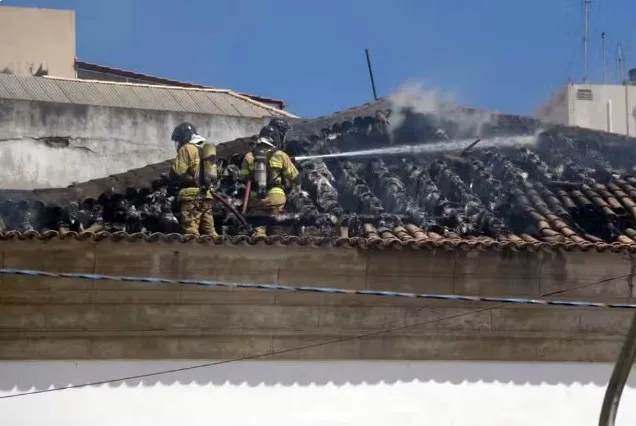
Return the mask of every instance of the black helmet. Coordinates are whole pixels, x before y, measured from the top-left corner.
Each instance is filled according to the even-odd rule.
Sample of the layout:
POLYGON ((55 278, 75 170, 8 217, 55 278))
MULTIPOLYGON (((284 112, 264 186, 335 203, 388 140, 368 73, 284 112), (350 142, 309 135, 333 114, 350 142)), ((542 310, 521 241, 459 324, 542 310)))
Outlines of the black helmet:
POLYGON ((277 129, 269 125, 262 128, 258 136, 256 141, 256 145, 265 145, 271 148, 278 148, 279 145, 279 141, 281 137, 280 133, 277 129))
POLYGON ((196 128, 192 124, 187 122, 183 122, 174 129, 171 137, 172 141, 173 141, 179 144, 189 143, 193 136, 197 134, 196 128))
POLYGON ((273 118, 275 119, 271 119, 268 125, 270 127, 272 127, 278 130, 284 135, 291 127, 289 123, 285 120, 280 118, 273 118))

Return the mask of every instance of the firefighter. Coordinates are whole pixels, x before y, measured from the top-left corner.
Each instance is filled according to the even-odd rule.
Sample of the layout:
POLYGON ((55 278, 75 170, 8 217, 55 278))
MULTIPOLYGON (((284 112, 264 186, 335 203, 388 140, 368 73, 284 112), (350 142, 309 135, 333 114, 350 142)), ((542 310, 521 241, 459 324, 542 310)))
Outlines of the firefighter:
MULTIPOLYGON (((282 150, 285 142, 286 134, 290 127, 284 119, 272 119, 268 125, 262 128, 250 152, 246 154, 243 160, 241 170, 242 178, 251 182, 251 194, 248 202, 247 213, 258 215, 275 215, 283 212, 287 198, 286 191, 300 188, 300 175, 289 155, 282 150)), ((266 236, 266 226, 260 226, 255 229, 255 236, 266 236)), ((271 228, 275 233, 279 233, 281 229, 271 228)))
POLYGON ((170 171, 170 177, 179 185, 178 201, 180 213, 180 221, 185 233, 196 235, 206 235, 214 237, 218 237, 214 225, 212 195, 213 186, 217 181, 216 158, 216 148, 214 144, 206 142, 206 139, 199 135, 192 124, 185 122, 178 125, 174 130, 171 137, 177 151, 176 159, 170 171))

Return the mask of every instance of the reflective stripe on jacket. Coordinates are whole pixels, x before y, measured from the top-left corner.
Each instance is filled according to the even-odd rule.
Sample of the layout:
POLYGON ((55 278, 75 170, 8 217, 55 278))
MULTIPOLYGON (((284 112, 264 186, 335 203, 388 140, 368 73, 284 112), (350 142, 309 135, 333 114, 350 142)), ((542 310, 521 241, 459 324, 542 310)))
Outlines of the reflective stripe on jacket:
MULTIPOLYGON (((290 157, 284 151, 276 150, 271 156, 269 160, 268 177, 273 173, 289 182, 295 180, 299 173, 290 157)), ((241 176, 247 179, 252 178, 254 169, 254 156, 252 152, 248 152, 244 157, 241 169, 241 176)), ((284 187, 280 186, 272 186, 268 191, 268 195, 280 194, 285 195, 284 187)), ((255 197, 254 191, 250 196, 255 197)))

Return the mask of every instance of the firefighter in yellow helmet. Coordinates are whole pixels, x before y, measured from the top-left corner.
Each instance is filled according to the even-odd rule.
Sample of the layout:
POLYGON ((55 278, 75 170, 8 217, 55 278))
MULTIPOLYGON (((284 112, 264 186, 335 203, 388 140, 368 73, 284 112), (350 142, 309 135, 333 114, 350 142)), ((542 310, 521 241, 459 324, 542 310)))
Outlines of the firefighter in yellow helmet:
POLYGON ((215 230, 212 206, 212 186, 216 183, 217 177, 216 162, 216 148, 214 144, 207 143, 205 138, 199 135, 192 124, 185 122, 180 124, 174 129, 171 140, 175 143, 177 155, 170 171, 170 177, 178 182, 179 188, 178 199, 180 211, 180 221, 182 226, 187 234, 199 235, 218 236, 215 230))
MULTIPOLYGON (((243 178, 251 182, 251 193, 248 203, 247 214, 274 215, 283 212, 286 201, 286 190, 301 186, 299 173, 288 154, 282 150, 286 134, 290 127, 286 120, 280 119, 273 119, 260 132, 252 150, 245 155, 241 169, 241 174, 243 178)), ((261 226, 256 228, 254 236, 266 236, 266 227, 261 226)), ((280 233, 280 229, 272 229, 280 233)))

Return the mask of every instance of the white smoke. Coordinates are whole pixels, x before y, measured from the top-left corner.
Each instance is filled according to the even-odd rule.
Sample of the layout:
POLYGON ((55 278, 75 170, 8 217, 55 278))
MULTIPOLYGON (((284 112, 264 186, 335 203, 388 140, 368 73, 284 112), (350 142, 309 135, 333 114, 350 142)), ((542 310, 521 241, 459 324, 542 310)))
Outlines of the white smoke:
POLYGON ((392 111, 388 126, 393 133, 402 125, 405 119, 405 115, 402 111, 403 108, 411 109, 413 112, 431 116, 439 125, 441 120, 452 121, 457 126, 457 130, 463 137, 481 137, 485 125, 496 125, 497 114, 492 112, 466 109, 455 94, 428 87, 423 83, 407 83, 388 96, 392 111))

